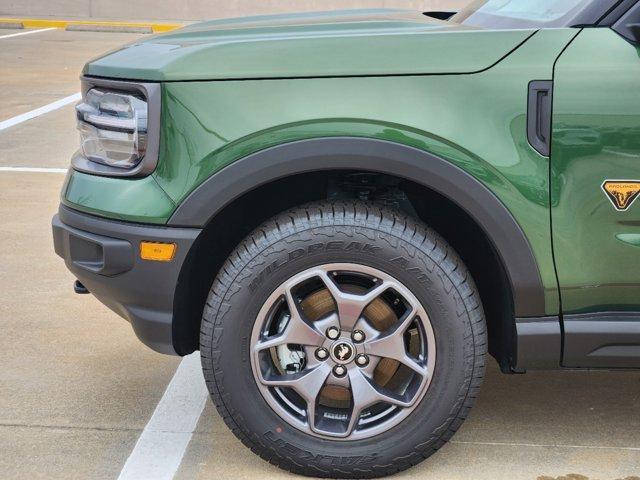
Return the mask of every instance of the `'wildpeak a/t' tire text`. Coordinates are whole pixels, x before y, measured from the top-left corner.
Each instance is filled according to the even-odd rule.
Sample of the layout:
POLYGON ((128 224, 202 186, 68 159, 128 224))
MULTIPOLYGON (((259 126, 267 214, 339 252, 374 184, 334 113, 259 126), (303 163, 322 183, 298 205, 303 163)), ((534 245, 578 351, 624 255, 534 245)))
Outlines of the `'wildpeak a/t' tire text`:
POLYGON ((206 381, 218 411, 238 438, 267 461, 294 472, 312 476, 352 478, 375 477, 401 471, 424 460, 444 444, 461 425, 475 399, 484 374, 486 347, 486 328, 481 303, 471 276, 457 254, 440 236, 426 226, 400 212, 369 203, 351 202, 327 203, 305 205, 276 216, 249 235, 230 256, 212 285, 203 316, 201 335, 201 357, 206 381))

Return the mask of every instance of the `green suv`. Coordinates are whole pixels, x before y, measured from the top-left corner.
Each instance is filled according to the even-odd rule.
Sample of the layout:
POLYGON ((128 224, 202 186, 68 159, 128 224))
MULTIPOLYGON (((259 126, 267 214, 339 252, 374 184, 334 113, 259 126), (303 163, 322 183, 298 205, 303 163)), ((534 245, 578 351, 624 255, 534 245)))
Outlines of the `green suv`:
POLYGON ((61 207, 53 220, 54 247, 76 278, 75 291, 91 294, 130 322, 138 338, 156 351, 183 356, 199 350, 207 386, 222 418, 247 446, 273 464, 306 475, 349 478, 384 476, 416 464, 439 449, 461 425, 479 392, 489 352, 505 373, 522 373, 529 369, 640 368, 640 205, 634 204, 640 190, 640 9, 636 0, 482 0, 457 13, 378 10, 266 16, 205 22, 133 43, 85 65, 77 117, 81 143, 63 187, 61 207))

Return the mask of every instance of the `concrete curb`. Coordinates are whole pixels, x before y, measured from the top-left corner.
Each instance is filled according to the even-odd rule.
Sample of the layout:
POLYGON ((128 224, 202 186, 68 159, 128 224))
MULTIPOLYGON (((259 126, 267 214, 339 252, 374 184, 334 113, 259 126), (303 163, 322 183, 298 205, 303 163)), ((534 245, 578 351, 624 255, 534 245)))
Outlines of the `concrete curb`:
POLYGON ((181 24, 157 23, 142 23, 130 22, 108 21, 68 20, 46 19, 15 18, 0 18, 0 26, 7 25, 0 28, 63 28, 67 30, 121 32, 144 33, 158 33, 170 31, 185 26, 181 24))
POLYGON ((16 21, 1 21, 0 19, 0 29, 24 29, 24 24, 23 26, 22 22, 16 21))
POLYGON ((150 34, 154 32, 151 26, 131 26, 109 25, 101 25, 90 23, 85 23, 81 24, 71 24, 66 26, 65 30, 70 31, 78 31, 101 32, 109 32, 132 33, 150 34))

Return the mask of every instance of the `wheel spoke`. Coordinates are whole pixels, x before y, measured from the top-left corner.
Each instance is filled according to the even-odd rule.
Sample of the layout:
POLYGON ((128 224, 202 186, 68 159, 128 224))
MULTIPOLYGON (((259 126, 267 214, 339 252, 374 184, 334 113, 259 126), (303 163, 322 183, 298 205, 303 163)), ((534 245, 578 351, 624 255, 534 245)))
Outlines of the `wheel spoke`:
POLYGON ((263 377, 261 381, 264 385, 278 387, 286 387, 293 388, 302 397, 308 401, 316 398, 326 379, 330 372, 330 368, 325 364, 321 364, 316 367, 292 374, 276 375, 263 377))
POLYGON ((321 278, 334 299, 337 307, 341 328, 344 330, 353 330, 355 325, 361 317, 364 310, 371 302, 390 287, 389 282, 382 282, 367 293, 361 295, 351 293, 343 292, 331 278, 330 274, 326 271, 322 271, 321 278))
POLYGON ((399 335, 385 335, 369 342, 364 346, 368 354, 374 356, 393 359, 405 365, 421 376, 428 376, 427 368, 407 354, 405 348, 404 339, 399 335))
POLYGON ((318 395, 322 389, 331 370, 327 364, 321 364, 313 368, 294 374, 262 377, 261 381, 265 386, 280 387, 286 387, 294 389, 305 401, 307 405, 307 420, 311 428, 315 430, 315 407, 318 395))
POLYGON ((365 349, 368 354, 379 357, 394 359, 408 367, 421 376, 428 376, 427 368, 407 354, 404 338, 404 334, 409 325, 414 321, 414 310, 413 308, 406 313, 395 328, 372 339, 366 342, 365 349))
POLYGON ((411 406, 412 402, 407 402, 401 397, 390 392, 386 392, 381 388, 375 385, 373 381, 359 370, 353 368, 349 373, 350 384, 353 401, 352 409, 346 433, 347 436, 351 434, 357 425, 360 416, 363 410, 379 402, 383 402, 402 407, 407 407, 411 406))
POLYGON ((317 329, 303 318, 291 293, 290 289, 286 289, 285 296, 291 316, 283 332, 274 336, 264 339, 256 343, 255 350, 259 351, 284 344, 295 344, 309 346, 314 346, 321 345, 325 338, 324 334, 317 329))

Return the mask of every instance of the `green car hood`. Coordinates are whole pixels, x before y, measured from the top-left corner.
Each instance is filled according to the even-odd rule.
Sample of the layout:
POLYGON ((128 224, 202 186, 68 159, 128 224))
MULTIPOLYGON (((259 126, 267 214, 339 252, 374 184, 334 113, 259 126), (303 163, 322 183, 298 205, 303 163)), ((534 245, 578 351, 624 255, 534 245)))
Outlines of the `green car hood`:
POLYGON ((85 66, 84 74, 93 76, 156 81, 207 80, 401 74, 467 73, 480 71, 493 65, 533 34, 534 30, 482 30, 432 19, 417 12, 402 10, 354 10, 346 11, 265 16, 213 21, 194 24, 178 30, 135 42, 90 62, 85 66))

